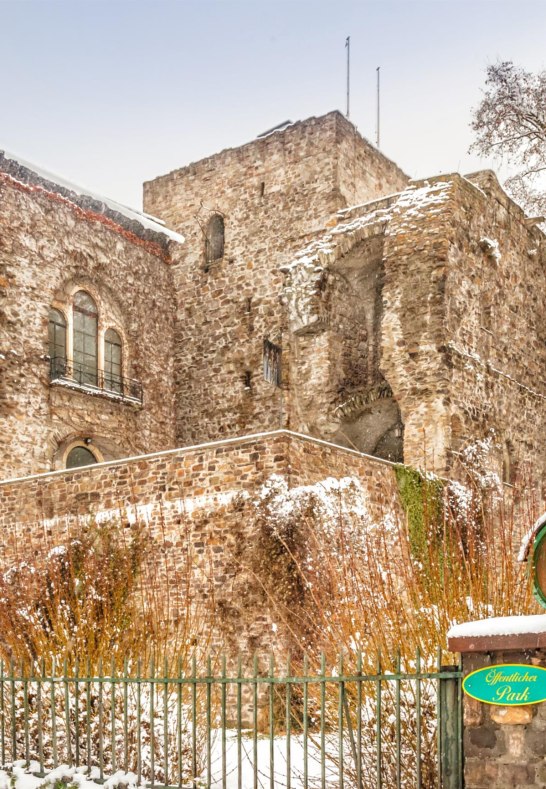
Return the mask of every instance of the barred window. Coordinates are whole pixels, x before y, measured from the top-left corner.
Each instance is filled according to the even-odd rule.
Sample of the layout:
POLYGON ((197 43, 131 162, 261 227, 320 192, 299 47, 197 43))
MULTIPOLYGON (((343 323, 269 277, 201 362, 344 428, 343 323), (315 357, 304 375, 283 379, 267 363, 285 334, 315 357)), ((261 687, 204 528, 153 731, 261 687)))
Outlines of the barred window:
POLYGON ((281 375, 282 377, 281 362, 282 352, 281 347, 265 339, 263 345, 263 371, 264 379, 275 386, 281 386, 281 375))

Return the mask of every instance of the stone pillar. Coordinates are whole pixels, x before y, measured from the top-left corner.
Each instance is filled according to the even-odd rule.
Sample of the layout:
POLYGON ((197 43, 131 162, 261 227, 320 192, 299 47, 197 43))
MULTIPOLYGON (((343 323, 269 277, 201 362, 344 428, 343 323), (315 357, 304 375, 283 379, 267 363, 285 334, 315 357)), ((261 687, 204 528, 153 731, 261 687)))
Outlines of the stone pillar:
MULTIPOLYGON (((496 789, 532 787, 546 787, 546 702, 523 706, 498 706, 479 702, 464 694, 463 701, 463 729, 464 783, 465 789, 496 789)), ((532 618, 534 626, 539 617, 509 617, 504 620, 508 624, 505 628, 498 626, 503 620, 497 618, 491 632, 518 631, 505 635, 471 635, 473 624, 477 625, 476 632, 486 632, 487 622, 474 623, 453 628, 448 641, 450 651, 461 653, 464 677, 474 670, 490 665, 518 663, 546 667, 546 615, 539 618, 544 621, 544 632, 526 632, 525 626, 532 618)))

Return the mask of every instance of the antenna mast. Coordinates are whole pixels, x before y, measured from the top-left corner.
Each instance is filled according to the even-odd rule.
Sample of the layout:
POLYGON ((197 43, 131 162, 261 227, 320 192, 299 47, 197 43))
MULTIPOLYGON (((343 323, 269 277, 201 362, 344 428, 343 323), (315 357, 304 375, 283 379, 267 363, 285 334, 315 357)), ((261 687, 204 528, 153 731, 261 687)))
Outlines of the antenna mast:
POLYGON ((376 71, 377 73, 377 109, 376 132, 376 144, 378 149, 380 146, 380 67, 377 67, 376 71))
POLYGON ((347 102, 346 117, 349 118, 350 112, 350 36, 348 36, 346 40, 345 46, 347 50, 347 95, 346 100, 347 102))

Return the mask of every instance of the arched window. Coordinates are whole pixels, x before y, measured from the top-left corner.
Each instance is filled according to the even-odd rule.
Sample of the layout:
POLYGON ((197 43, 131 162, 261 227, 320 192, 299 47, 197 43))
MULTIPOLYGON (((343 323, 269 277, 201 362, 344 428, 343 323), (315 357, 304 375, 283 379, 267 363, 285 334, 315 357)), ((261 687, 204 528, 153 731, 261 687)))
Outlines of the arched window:
POLYGON ((58 310, 51 308, 49 312, 48 339, 51 375, 52 379, 65 375, 66 371, 66 335, 67 333, 66 320, 63 314, 58 310))
POLYGON ((224 257, 224 236, 225 235, 224 220, 220 214, 214 214, 209 220, 206 228, 205 245, 205 260, 207 264, 224 257))
POLYGON ((118 393, 122 393, 122 344, 120 336, 115 330, 110 328, 105 332, 104 357, 104 389, 118 393))
POLYGON ((68 454, 66 462, 66 468, 69 469, 90 465, 97 463, 97 459, 93 453, 87 448, 83 446, 76 446, 68 454))
POLYGON ((74 346, 73 355, 74 366, 73 375, 75 380, 81 384, 97 385, 98 381, 97 370, 98 365, 97 350, 97 339, 98 315, 95 303, 89 294, 84 291, 79 291, 74 295, 73 308, 74 317, 73 332, 73 342, 74 346))

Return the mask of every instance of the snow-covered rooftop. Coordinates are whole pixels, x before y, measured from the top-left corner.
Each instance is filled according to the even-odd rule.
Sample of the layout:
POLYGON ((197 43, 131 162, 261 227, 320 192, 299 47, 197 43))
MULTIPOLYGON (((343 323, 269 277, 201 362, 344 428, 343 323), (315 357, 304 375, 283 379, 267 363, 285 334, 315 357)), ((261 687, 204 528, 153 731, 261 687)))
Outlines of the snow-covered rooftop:
MULTIPOLYGON (((76 197, 86 197, 102 204, 112 211, 132 221, 138 222, 144 229, 159 233, 181 244, 185 241, 184 237, 180 234, 167 228, 161 220, 144 213, 137 209, 130 208, 116 201, 93 192, 70 182, 59 176, 41 168, 16 155, 11 153, 0 147, 0 161, 12 162, 34 174, 41 180, 54 187, 58 187, 62 190, 62 194, 70 199, 70 193, 76 197)), ((9 169, 0 166, 0 169, 7 169, 9 174, 9 169)))

